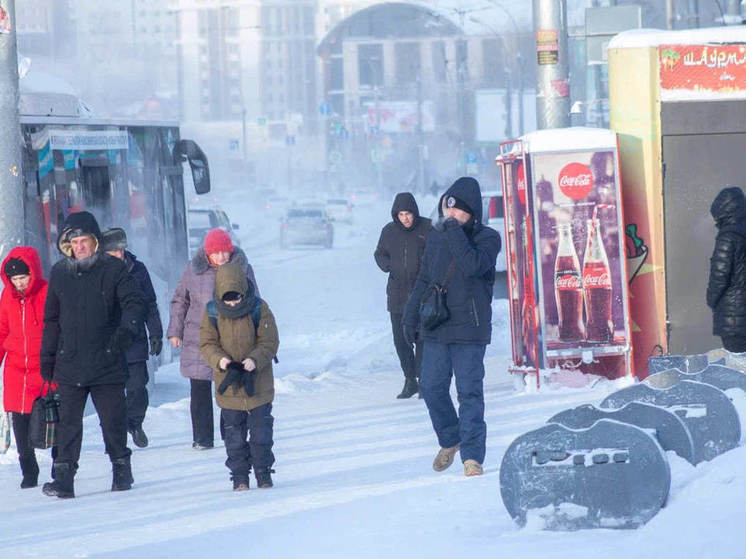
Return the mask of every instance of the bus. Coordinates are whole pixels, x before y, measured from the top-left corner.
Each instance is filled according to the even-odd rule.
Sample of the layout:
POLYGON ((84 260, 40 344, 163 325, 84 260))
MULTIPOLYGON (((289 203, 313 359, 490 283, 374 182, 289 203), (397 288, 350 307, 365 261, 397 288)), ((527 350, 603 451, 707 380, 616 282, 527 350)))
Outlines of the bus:
POLYGON ((38 249, 46 273, 60 257, 56 244, 62 226, 69 213, 86 209, 95 215, 102 230, 109 227, 122 227, 127 231, 129 248, 147 264, 152 276, 156 276, 171 291, 175 286, 188 259, 187 218, 182 163, 189 163, 195 192, 201 195, 210 191, 209 167, 206 156, 194 141, 181 139, 178 122, 169 122, 90 118, 83 115, 80 103, 69 94, 43 94, 43 98, 21 92, 22 174, 23 178, 26 243, 38 249))

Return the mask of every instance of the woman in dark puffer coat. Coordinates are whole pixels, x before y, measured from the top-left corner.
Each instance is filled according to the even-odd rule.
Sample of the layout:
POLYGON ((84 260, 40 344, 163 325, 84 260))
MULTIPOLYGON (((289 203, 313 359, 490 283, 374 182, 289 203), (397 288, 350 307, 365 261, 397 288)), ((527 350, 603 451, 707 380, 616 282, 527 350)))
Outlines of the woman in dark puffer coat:
POLYGON ((711 205, 711 213, 718 229, 714 250, 711 258, 709 282, 707 289, 707 304, 713 311, 713 334, 721 337, 725 349, 732 352, 741 353, 746 351, 746 199, 742 190, 737 187, 727 187, 720 192, 711 205))

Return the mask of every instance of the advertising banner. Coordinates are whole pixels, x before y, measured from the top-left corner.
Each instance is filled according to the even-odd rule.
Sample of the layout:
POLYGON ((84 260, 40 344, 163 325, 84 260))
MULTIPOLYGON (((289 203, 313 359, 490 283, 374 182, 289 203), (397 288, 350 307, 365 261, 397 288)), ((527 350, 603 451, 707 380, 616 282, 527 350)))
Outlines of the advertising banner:
POLYGON ((128 135, 127 131, 121 130, 95 130, 51 129, 48 131, 49 135, 50 149, 55 150, 115 150, 128 149, 128 135))
POLYGON ((522 152, 518 151, 518 156, 501 159, 502 176, 504 185, 505 225, 507 236, 504 240, 507 265, 513 359, 514 366, 539 370, 538 344, 537 340, 538 316, 536 301, 532 241, 531 213, 528 207, 532 200, 530 185, 527 180, 526 166, 522 152))
POLYGON ((544 339, 547 358, 560 357, 589 350, 595 355, 611 355, 624 353, 628 343, 626 297, 626 284, 623 247, 624 234, 621 217, 621 204, 615 160, 615 150, 535 154, 531 158, 533 185, 535 192, 538 229, 536 233, 540 296, 544 339))
POLYGON ((661 100, 679 100, 714 97, 746 97, 746 47, 742 45, 661 45, 659 49, 661 100))

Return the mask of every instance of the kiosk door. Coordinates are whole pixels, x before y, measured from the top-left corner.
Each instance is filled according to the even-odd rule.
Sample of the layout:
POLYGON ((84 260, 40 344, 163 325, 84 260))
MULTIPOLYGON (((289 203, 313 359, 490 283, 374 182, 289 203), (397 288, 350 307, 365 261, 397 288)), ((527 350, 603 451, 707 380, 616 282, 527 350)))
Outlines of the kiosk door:
POLYGON ((746 188, 746 100, 738 101, 664 103, 661 110, 663 159, 663 188, 669 352, 673 354, 692 354, 704 352, 721 345, 720 339, 712 336, 712 311, 706 306, 705 297, 716 230, 709 206, 719 191, 726 186, 738 186, 746 188))

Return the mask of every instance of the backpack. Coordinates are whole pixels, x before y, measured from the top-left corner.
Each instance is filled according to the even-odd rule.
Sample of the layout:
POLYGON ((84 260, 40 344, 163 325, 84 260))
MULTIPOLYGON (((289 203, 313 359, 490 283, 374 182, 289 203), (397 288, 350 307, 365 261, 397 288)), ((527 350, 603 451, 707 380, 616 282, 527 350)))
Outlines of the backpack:
MULTIPOLYGON (((255 303, 250 312, 251 318, 255 328, 255 333, 258 329, 261 315, 261 310, 263 301, 260 297, 255 297, 255 303)), ((218 311, 214 300, 210 300, 206 306, 208 317, 213 327, 217 330, 218 328, 217 323, 218 311)), ((275 363, 279 363, 278 357, 276 355, 272 358, 275 363)))

